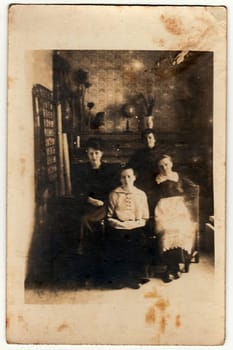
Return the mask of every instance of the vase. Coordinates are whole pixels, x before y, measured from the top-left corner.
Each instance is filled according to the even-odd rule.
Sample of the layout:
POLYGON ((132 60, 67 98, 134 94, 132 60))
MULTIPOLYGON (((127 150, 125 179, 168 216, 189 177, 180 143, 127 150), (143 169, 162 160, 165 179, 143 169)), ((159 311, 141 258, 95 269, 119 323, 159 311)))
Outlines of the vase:
POLYGON ((144 129, 150 128, 148 129, 153 129, 154 125, 154 116, 147 116, 145 117, 144 118, 144 124, 143 122, 144 126, 144 129))

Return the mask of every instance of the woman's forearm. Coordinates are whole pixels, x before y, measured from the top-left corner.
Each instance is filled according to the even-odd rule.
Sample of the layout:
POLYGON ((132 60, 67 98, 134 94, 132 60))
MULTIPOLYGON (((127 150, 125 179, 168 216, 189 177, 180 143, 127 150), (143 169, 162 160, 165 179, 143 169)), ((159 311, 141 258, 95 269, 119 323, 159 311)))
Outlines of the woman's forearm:
POLYGON ((94 206, 99 207, 104 205, 104 202, 101 200, 96 199, 92 197, 88 196, 87 201, 88 203, 94 206))
POLYGON ((145 226, 146 222, 146 220, 144 219, 135 220, 121 221, 117 219, 113 218, 108 218, 108 221, 110 225, 114 228, 119 229, 128 229, 128 230, 136 228, 145 226))

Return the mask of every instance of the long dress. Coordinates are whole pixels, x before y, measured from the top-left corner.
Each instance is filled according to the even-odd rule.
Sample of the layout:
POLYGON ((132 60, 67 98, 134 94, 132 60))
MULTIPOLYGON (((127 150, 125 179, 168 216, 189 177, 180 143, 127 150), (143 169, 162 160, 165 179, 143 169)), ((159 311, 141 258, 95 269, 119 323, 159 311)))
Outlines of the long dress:
POLYGON ((104 255, 103 251, 104 249, 104 221, 106 214, 106 206, 109 193, 118 183, 117 174, 118 176, 118 164, 112 166, 103 162, 102 162, 100 167, 97 169, 92 168, 91 163, 87 162, 88 163, 78 164, 73 168, 73 192, 77 202, 79 222, 77 229, 79 233, 77 252, 79 256, 83 257, 83 264, 81 273, 79 273, 85 277, 79 277, 85 279, 87 277, 89 283, 101 284, 102 279, 102 267, 104 255), (98 200, 101 200, 105 205, 98 207, 88 203, 88 197, 98 200))
POLYGON ((180 176, 177 176, 177 181, 169 179, 165 179, 161 182, 157 184, 158 196, 158 201, 154 211, 155 217, 155 231, 159 238, 159 249, 163 260, 170 270, 178 271, 178 263, 187 263, 190 258, 195 239, 195 235, 196 225, 192 219, 191 214, 186 204, 185 199, 189 196, 192 198, 195 194, 195 188, 193 183, 189 180, 180 176))
POLYGON ((144 259, 145 251, 144 244, 145 226, 149 216, 149 211, 147 198, 145 192, 135 187, 132 188, 130 192, 126 191, 121 185, 110 193, 107 214, 109 226, 108 229, 108 247, 107 251, 108 267, 107 269, 109 278, 115 285, 119 283, 129 287, 137 283, 140 279, 144 277, 144 259))

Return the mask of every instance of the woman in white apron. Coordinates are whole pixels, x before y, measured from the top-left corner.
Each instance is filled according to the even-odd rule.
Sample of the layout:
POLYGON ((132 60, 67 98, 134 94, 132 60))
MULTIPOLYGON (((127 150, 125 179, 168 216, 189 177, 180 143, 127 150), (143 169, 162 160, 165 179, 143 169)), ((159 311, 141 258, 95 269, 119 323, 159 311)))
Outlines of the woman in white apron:
POLYGON ((155 230, 156 234, 159 238, 159 245, 162 261, 166 267, 164 278, 164 282, 169 282, 180 277, 180 263, 188 265, 195 239, 195 223, 192 221, 190 213, 186 205, 186 197, 191 194, 194 188, 194 184, 188 179, 183 177, 173 170, 173 163, 171 157, 167 155, 164 155, 159 159, 158 164, 159 172, 155 179, 158 195, 157 205, 155 207, 155 230))

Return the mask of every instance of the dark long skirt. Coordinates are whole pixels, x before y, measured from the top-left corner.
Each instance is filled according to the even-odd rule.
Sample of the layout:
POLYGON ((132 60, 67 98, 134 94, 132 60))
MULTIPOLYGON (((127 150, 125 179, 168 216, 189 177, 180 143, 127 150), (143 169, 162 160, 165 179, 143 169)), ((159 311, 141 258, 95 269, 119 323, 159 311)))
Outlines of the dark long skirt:
POLYGON ((140 279, 144 278, 145 270, 145 251, 146 253, 144 238, 144 232, 143 228, 138 228, 130 230, 122 230, 118 229, 108 228, 107 233, 105 239, 106 244, 105 265, 105 269, 109 284, 118 284, 126 286, 130 286, 133 283, 139 283, 140 279))

